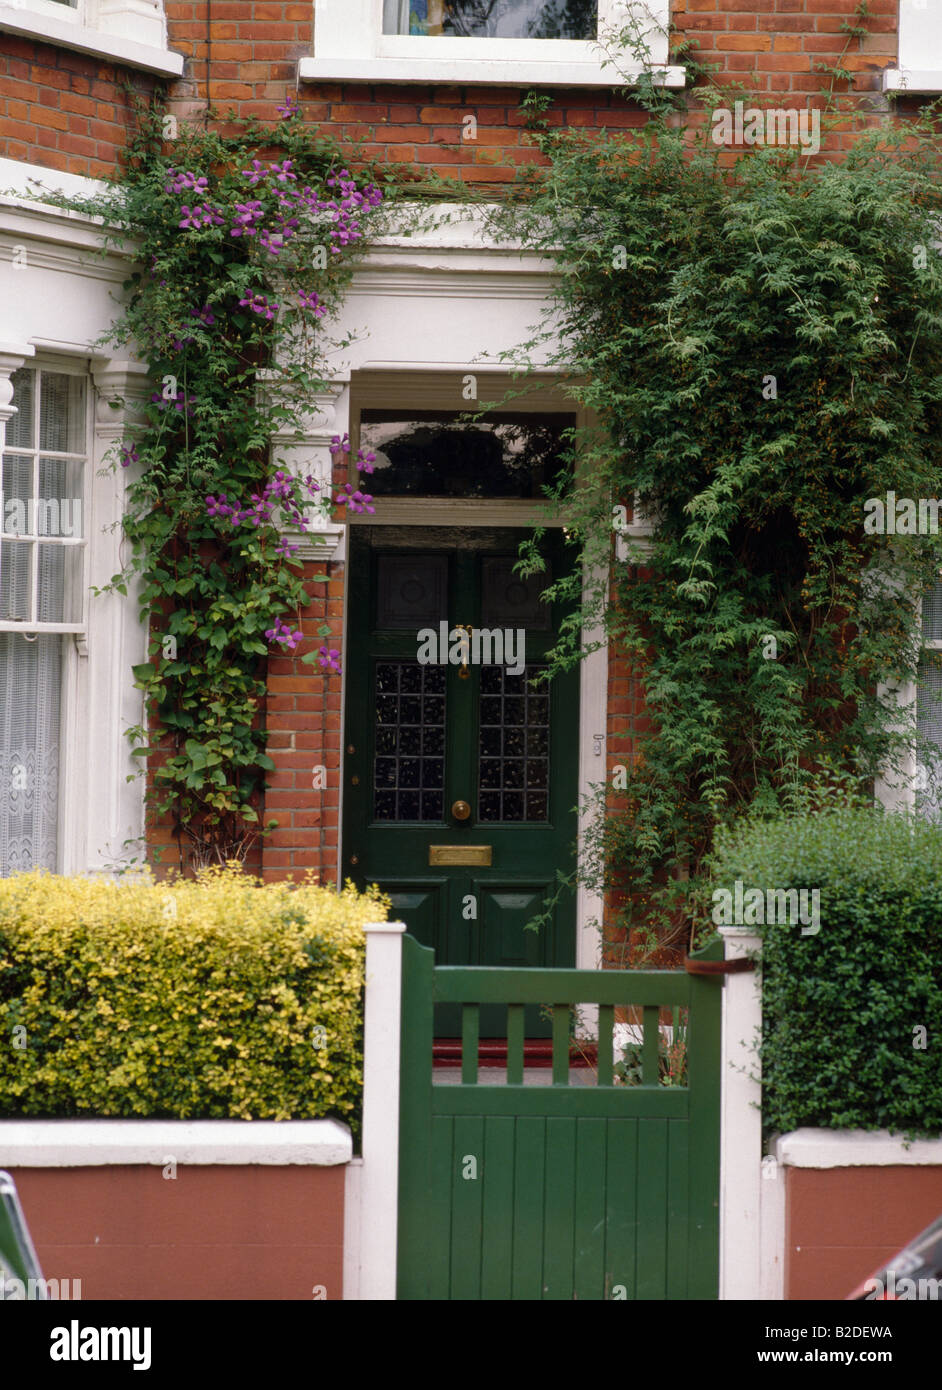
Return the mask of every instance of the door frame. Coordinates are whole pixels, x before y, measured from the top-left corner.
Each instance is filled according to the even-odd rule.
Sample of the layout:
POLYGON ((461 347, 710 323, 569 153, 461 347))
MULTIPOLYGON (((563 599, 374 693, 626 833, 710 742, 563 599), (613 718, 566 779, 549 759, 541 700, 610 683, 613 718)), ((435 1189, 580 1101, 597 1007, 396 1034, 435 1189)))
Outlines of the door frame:
MULTIPOLYGON (((346 525, 479 528, 528 527, 537 521, 548 527, 562 527, 565 523, 543 500, 422 498, 405 497, 381 500, 374 513, 347 514, 346 525)), ((460 371, 368 370, 354 371, 350 376, 349 431, 352 458, 359 446, 360 412, 365 409, 399 409, 405 400, 411 408, 467 411, 472 404, 462 396, 464 376, 460 371)), ((608 730, 608 649, 603 645, 581 660, 579 690, 579 747, 577 789, 580 805, 590 796, 592 786, 605 779, 607 764, 605 753, 608 730)), ((557 411, 576 415, 577 428, 591 423, 589 413, 568 396, 558 376, 547 374, 534 376, 526 390, 508 373, 477 369, 480 401, 500 401, 510 392, 522 393, 507 402, 507 410, 538 413, 557 411)), ((604 903, 602 896, 580 883, 576 895, 575 968, 601 968, 601 927, 604 903)), ((347 733, 346 655, 350 629, 350 606, 344 602, 340 735, 340 779, 338 813, 338 876, 342 878, 344 797, 347 733)), ((585 830, 580 816, 578 839, 581 854, 585 830)), ((597 581, 597 576, 586 576, 586 585, 597 581)), ((591 642, 596 634, 586 631, 586 642, 591 642)))

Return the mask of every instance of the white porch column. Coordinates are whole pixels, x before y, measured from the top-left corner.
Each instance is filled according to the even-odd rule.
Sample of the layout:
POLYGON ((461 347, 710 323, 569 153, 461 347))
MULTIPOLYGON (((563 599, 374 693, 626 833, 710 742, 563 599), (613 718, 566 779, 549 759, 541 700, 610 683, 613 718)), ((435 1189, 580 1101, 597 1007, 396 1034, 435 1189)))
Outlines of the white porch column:
MULTIPOLYGON (((311 395, 311 408, 299 414, 297 430, 276 429, 271 442, 272 468, 282 465, 295 477, 312 476, 322 489, 320 497, 331 497, 333 459, 330 452, 331 438, 349 433, 349 376, 332 378, 326 391, 311 395)), ((291 528, 285 532, 297 547, 297 559, 322 563, 342 559, 345 524, 314 513, 314 522, 306 533, 291 528)), ((264 398, 266 373, 259 373, 259 392, 264 398)), ((362 480, 364 491, 369 491, 367 475, 362 480)), ((356 488, 357 475, 354 469, 351 480, 356 488)))
MULTIPOLYGON (((139 578, 133 577, 126 596, 112 590, 89 601, 86 638, 77 644, 85 669, 75 675, 78 683, 69 702, 68 747, 84 764, 84 776, 75 780, 76 794, 65 807, 63 872, 99 874, 141 856, 144 827, 143 784, 125 731, 141 721, 142 695, 134 689, 131 667, 147 660, 147 635, 138 618, 139 578)), ((129 478, 138 476, 140 465, 111 467, 115 450, 139 418, 142 404, 152 389, 147 366, 131 358, 95 358, 90 368, 95 391, 94 438, 89 465, 88 584, 101 588, 121 569, 126 558, 121 533, 129 478)))
POLYGON ((348 1213, 345 1236, 359 1237, 359 1249, 345 1253, 345 1298, 364 1300, 395 1300, 397 1264, 401 982, 402 935, 406 929, 403 922, 379 922, 366 925, 366 955, 362 1164, 347 1188, 347 1199, 359 1197, 359 1210, 348 1213))
MULTIPOLYGON (((720 1245, 719 1298, 725 1300, 762 1298, 761 1220, 762 1184, 762 1139, 760 1065, 755 1049, 761 1031, 761 993, 757 974, 753 971, 727 975, 724 989, 721 1056, 720 1245)), ((728 960, 744 957, 760 950, 761 938, 747 927, 720 927, 728 960)))

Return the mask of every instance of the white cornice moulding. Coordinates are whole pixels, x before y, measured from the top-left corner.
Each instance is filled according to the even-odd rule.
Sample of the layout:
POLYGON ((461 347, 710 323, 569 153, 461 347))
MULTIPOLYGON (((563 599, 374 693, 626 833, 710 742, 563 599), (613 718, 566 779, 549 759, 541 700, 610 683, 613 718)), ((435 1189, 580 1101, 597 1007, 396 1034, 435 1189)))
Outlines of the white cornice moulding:
POLYGON ((779 1163, 797 1168, 826 1169, 854 1167, 920 1166, 942 1166, 942 1138, 914 1140, 908 1147, 903 1137, 884 1131, 848 1130, 844 1131, 805 1127, 778 1138, 775 1143, 775 1157, 779 1163))
POLYGON ((0 1165, 9 1168, 71 1168, 112 1165, 165 1165, 171 1155, 178 1165, 290 1165, 335 1166, 351 1161, 352 1141, 348 1127, 334 1120, 287 1121, 256 1121, 90 1120, 66 1119, 58 1120, 0 1120, 0 1165))
MULTIPOLYGON (((610 88, 637 84, 643 68, 629 69, 622 73, 598 63, 573 61, 533 62, 508 59, 488 59, 338 58, 305 57, 298 61, 298 77, 301 82, 340 81, 355 83, 459 84, 477 86, 505 86, 525 88, 541 86, 610 88)), ((687 70, 680 66, 667 66, 653 71, 654 83, 670 88, 684 88, 687 70)))
POLYGON ((49 43, 170 78, 178 78, 183 74, 184 56, 151 44, 105 32, 101 29, 78 25, 0 2, 0 30, 49 43))

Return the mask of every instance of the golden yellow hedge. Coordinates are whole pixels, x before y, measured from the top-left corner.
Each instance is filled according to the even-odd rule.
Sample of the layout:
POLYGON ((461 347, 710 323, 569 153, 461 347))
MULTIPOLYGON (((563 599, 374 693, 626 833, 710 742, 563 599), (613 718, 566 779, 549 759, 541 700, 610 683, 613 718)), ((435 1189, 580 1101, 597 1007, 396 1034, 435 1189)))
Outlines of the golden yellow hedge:
POLYGON ((280 1119, 334 1116, 357 1123, 362 1075, 363 924, 386 918, 388 903, 376 890, 361 895, 349 884, 341 893, 311 882, 263 884, 234 866, 204 871, 197 880, 157 883, 149 876, 117 882, 31 873, 0 880, 0 1115, 280 1119))

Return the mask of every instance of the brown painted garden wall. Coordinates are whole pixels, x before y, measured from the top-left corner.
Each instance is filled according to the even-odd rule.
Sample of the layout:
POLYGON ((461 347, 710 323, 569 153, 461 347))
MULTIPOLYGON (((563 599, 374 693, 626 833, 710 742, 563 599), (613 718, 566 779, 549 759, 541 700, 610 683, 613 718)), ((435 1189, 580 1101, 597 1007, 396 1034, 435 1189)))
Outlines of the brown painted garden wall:
POLYGON ((11 1169, 46 1280, 80 1279, 82 1300, 312 1300, 315 1296, 338 1301, 343 1295, 344 1166, 205 1165, 177 1167, 175 1178, 164 1177, 165 1167, 138 1164, 71 1168, 57 1167, 11 1169))
POLYGON ((792 1167, 786 1170, 786 1244, 785 1299, 843 1299, 942 1213, 942 1166, 857 1166, 822 1170, 792 1167))

